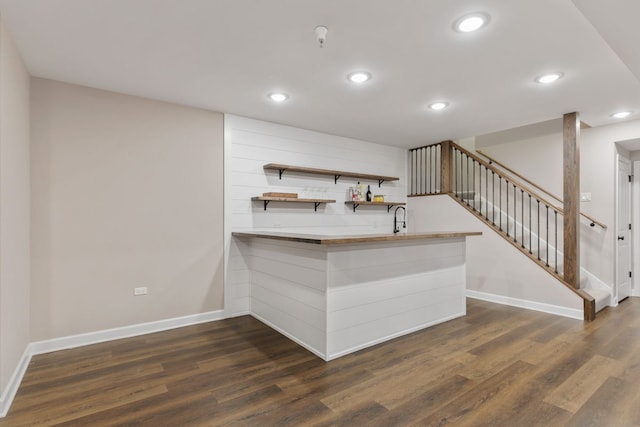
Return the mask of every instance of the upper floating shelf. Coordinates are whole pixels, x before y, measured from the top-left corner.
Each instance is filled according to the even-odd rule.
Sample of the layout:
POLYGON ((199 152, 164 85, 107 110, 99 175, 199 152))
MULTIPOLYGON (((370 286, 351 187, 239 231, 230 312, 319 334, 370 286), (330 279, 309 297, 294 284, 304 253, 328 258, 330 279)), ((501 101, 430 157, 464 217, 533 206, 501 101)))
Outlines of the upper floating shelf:
POLYGON ((264 165, 263 169, 274 170, 278 170, 280 179, 282 179, 282 175, 284 171, 334 176, 334 181, 336 184, 340 177, 346 177, 371 180, 378 181, 379 188, 384 181, 394 181, 399 180, 399 177, 394 177, 370 174, 358 173, 325 169, 313 168, 288 165, 280 164, 271 163, 264 165))

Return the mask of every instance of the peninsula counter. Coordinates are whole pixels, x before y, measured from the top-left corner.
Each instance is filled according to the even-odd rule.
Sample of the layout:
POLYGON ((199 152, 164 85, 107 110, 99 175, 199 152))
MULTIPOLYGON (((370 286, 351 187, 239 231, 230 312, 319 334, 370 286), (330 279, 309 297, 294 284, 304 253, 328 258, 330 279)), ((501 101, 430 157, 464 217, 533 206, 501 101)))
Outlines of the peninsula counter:
POLYGON ((235 238, 248 239, 245 253, 251 273, 251 311, 252 315, 290 338, 325 360, 330 360, 402 335, 464 315, 466 311, 465 294, 466 280, 465 253, 466 237, 480 235, 480 232, 449 232, 354 235, 341 236, 252 231, 232 233, 235 238))

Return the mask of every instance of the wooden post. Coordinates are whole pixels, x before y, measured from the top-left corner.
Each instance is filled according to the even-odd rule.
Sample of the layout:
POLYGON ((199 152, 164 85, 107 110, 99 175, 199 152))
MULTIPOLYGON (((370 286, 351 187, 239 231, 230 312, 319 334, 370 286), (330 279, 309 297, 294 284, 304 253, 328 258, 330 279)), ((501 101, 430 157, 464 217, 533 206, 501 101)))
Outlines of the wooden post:
POLYGON ((580 167, 579 148, 580 122, 578 113, 574 112, 563 115, 563 165, 564 169, 563 184, 564 212, 564 280, 578 290, 580 283, 580 234, 579 223, 580 201, 580 167))
POLYGON ((453 192, 452 185, 452 175, 453 171, 452 158, 452 150, 451 141, 443 141, 441 144, 441 194, 447 194, 453 192))

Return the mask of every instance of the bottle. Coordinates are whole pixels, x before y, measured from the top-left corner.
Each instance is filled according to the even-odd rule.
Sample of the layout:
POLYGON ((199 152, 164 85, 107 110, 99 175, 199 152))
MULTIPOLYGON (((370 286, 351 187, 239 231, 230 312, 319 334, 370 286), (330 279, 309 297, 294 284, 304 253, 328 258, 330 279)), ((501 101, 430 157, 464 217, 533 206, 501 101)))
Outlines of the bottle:
POLYGON ((359 200, 361 201, 365 201, 365 197, 364 184, 359 182, 358 181, 359 189, 359 200))
POLYGON ((355 200, 359 201, 363 200, 362 187, 359 181, 357 184, 356 190, 357 194, 357 199, 355 200))
POLYGON ((370 185, 368 185, 367 188, 366 196, 366 200, 367 202, 371 202, 372 200, 372 194, 370 190, 370 185))

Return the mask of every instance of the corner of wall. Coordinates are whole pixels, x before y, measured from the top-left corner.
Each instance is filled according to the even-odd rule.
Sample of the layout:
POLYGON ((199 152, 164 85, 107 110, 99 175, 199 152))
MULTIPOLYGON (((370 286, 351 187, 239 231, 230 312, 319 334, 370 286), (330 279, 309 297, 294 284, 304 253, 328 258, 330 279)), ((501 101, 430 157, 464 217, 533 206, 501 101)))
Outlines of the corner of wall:
POLYGON ((0 158, 0 393, 0 413, 5 413, 21 379, 21 374, 28 363, 24 353, 30 338, 29 324, 30 260, 30 123, 29 102, 30 78, 25 65, 8 29, 0 16, 0 150, 2 154, 0 158))

